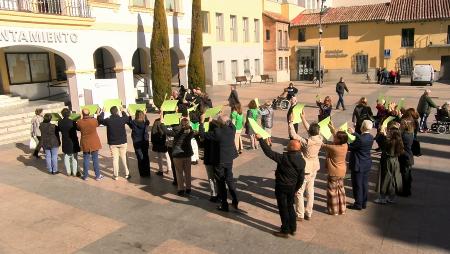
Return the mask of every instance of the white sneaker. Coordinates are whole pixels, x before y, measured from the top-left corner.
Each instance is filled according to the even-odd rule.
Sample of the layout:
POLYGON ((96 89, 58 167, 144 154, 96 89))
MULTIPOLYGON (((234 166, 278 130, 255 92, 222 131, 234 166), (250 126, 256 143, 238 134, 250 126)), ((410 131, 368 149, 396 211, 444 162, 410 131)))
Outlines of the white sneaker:
POLYGON ((379 204, 386 204, 387 203, 386 199, 378 198, 375 200, 374 199, 374 203, 379 204))

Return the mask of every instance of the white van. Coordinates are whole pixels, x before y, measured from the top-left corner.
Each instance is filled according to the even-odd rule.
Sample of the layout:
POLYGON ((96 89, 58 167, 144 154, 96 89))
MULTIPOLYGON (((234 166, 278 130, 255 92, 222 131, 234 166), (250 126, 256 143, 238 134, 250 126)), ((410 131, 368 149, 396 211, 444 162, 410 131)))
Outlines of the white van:
POLYGON ((430 84, 432 87, 434 80, 434 67, 428 64, 418 64, 416 65, 415 65, 413 70, 411 74, 411 85, 425 85, 430 84))

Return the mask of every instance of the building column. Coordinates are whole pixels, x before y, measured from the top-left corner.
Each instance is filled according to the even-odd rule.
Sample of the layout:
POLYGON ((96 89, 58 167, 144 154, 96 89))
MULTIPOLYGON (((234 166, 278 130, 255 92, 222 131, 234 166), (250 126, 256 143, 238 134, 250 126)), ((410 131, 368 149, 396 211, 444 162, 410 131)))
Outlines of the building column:
POLYGON ((7 67, 6 62, 5 54, 3 49, 1 47, 0 49, 0 69, 1 79, 0 90, 0 94, 9 94, 10 92, 10 84, 9 80, 7 67))
POLYGON ((179 76, 180 84, 185 86, 187 89, 188 85, 187 68, 186 63, 180 63, 179 65, 178 63, 179 76))
POLYGON ((135 103, 137 92, 136 88, 134 86, 134 80, 133 67, 127 67, 123 68, 115 68, 118 89, 118 93, 119 97, 122 101, 123 104, 126 105, 135 103))
POLYGON ((80 112, 80 107, 91 103, 92 99, 92 89, 93 83, 95 79, 95 69, 93 70, 70 70, 66 71, 69 90, 70 99, 72 108, 72 111, 80 112), (91 93, 88 92, 91 91, 91 93))

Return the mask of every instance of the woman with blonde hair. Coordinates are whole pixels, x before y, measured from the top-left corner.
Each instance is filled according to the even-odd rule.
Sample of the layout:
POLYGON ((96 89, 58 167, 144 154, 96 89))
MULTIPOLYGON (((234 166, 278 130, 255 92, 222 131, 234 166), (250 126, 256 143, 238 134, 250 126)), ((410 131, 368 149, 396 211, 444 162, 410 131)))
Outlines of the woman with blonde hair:
POLYGON ((231 109, 233 109, 232 110, 230 118, 231 118, 232 122, 235 126, 236 127, 235 142, 236 148, 239 154, 241 154, 243 149, 243 145, 241 133, 243 128, 244 118, 242 111, 242 108, 240 103, 234 103, 231 109))
POLYGON ((150 123, 144 111, 137 110, 135 114, 135 119, 132 119, 131 115, 130 115, 128 124, 132 131, 131 136, 136 157, 138 164, 139 173, 141 177, 150 177, 150 161, 148 152, 149 150, 149 139, 148 128, 150 123))
POLYGON ((258 143, 255 136, 255 133, 248 122, 248 119, 252 119, 256 122, 258 122, 258 117, 259 119, 260 112, 258 108, 255 100, 251 100, 249 104, 248 105, 249 108, 247 112, 246 130, 246 134, 250 136, 251 144, 252 149, 258 149, 257 143, 258 145, 258 143))

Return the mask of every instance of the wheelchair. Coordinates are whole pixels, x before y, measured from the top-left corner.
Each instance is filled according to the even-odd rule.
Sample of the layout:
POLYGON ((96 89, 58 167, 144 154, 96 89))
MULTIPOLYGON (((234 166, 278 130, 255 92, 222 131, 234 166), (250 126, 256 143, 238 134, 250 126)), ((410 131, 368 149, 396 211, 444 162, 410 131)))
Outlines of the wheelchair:
POLYGON ((431 130, 440 134, 450 133, 450 118, 441 116, 438 111, 438 114, 435 115, 436 122, 431 125, 431 130))
POLYGON ((280 109, 283 110, 288 110, 290 106, 290 102, 287 98, 278 96, 280 97, 278 97, 272 101, 272 108, 276 110, 280 109))

